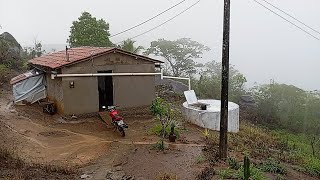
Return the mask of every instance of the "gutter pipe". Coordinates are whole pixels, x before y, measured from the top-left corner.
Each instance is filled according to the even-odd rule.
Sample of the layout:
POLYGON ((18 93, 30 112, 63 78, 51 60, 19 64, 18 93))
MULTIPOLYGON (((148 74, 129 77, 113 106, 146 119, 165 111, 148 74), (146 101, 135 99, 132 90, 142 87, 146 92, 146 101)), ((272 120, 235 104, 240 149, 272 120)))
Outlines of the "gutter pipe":
POLYGON ((162 68, 160 73, 95 73, 77 74, 60 74, 52 73, 51 75, 51 79, 66 77, 90 77, 107 76, 145 76, 160 75, 161 77, 161 79, 175 79, 188 80, 189 91, 190 89, 191 91, 191 82, 190 78, 184 77, 179 77, 167 76, 163 76, 163 73, 162 68))

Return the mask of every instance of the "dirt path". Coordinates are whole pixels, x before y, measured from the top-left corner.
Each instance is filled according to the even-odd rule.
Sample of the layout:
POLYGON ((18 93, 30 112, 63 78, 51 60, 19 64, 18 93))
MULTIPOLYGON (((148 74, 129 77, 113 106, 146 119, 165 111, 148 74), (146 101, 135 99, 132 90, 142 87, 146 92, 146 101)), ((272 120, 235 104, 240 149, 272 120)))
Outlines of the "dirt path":
POLYGON ((150 115, 139 114, 135 113, 134 115, 126 114, 125 120, 129 126, 126 137, 122 138, 117 132, 113 132, 113 128, 109 127, 104 123, 95 117, 82 119, 74 121, 69 121, 62 119, 59 115, 50 116, 42 113, 41 109, 38 105, 26 106, 11 106, 10 99, 10 92, 0 98, 0 119, 1 133, 7 137, 1 139, 0 144, 9 147, 27 161, 33 162, 72 166, 82 166, 81 171, 91 179, 108 179, 108 176, 121 176, 125 174, 129 176, 133 176, 139 179, 153 179, 159 175, 165 173, 170 173, 175 174, 184 179, 193 179, 198 169, 195 163, 195 159, 201 152, 203 144, 200 137, 200 132, 194 126, 190 126, 196 130, 186 133, 185 142, 172 144, 167 143, 170 149, 166 154, 160 153, 150 148, 158 141, 158 137, 147 133, 149 128, 153 126, 155 122, 150 115))

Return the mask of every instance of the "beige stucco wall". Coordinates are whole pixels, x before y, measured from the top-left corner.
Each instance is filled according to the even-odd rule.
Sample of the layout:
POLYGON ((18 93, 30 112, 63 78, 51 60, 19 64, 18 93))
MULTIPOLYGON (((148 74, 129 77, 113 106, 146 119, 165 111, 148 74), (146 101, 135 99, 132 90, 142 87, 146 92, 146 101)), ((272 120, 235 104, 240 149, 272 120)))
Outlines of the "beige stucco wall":
POLYGON ((50 74, 46 74, 47 95, 49 100, 54 102, 56 106, 59 113, 63 114, 64 112, 63 96, 62 85, 62 81, 63 80, 59 79, 52 80, 50 74))
MULTIPOLYGON (((90 113, 99 111, 99 102, 98 81, 98 77, 67 77, 61 78, 62 82, 64 114, 68 115, 73 114, 79 114, 90 113), (74 81, 75 87, 70 89, 69 82, 74 81)), ((128 107, 136 107, 150 105, 155 96, 155 81, 154 76, 113 76, 114 104, 120 106, 121 108, 128 107)), ((62 69, 62 73, 66 74, 71 73, 96 73, 99 71, 106 71, 111 70, 115 73, 132 72, 155 72, 154 65, 153 63, 147 61, 136 59, 133 57, 117 54, 109 54, 92 60, 79 63, 62 69)))

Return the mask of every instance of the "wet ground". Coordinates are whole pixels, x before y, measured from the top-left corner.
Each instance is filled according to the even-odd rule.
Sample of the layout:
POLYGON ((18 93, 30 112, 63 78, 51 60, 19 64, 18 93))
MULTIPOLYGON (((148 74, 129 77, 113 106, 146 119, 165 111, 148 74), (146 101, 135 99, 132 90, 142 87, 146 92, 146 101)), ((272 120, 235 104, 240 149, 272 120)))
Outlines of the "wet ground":
POLYGON ((159 140, 159 137, 150 134, 149 129, 154 126, 156 122, 150 114, 147 108, 138 110, 134 109, 123 110, 123 115, 129 128, 126 132, 126 137, 121 137, 118 132, 114 132, 113 127, 105 123, 98 117, 71 119, 65 119, 58 115, 51 116, 43 113, 41 107, 36 104, 32 105, 12 106, 10 92, 2 95, 0 102, 0 123, 3 128, 1 133, 7 137, 0 140, 0 145, 4 145, 8 148, 14 151, 26 161, 80 167, 84 178, 91 179, 106 179, 110 176, 110 172, 116 168, 118 173, 123 173, 129 177, 152 179, 166 173, 177 175, 181 179, 195 179, 196 175, 200 172, 201 168, 196 162, 204 143, 201 137, 201 129, 189 124, 185 124, 187 130, 181 131, 182 141, 171 144, 167 143, 168 148, 165 153, 152 149, 153 145, 159 140))

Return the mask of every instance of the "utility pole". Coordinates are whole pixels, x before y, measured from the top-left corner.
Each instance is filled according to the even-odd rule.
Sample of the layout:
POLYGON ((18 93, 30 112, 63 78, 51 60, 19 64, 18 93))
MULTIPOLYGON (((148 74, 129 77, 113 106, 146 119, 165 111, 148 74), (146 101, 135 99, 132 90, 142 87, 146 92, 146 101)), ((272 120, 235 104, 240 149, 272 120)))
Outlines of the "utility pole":
POLYGON ((221 100, 221 104, 220 125, 220 136, 219 151, 219 155, 220 159, 226 159, 227 157, 227 144, 228 122, 228 94, 229 72, 229 50, 230 28, 230 0, 224 0, 224 13, 223 34, 223 40, 222 61, 222 77, 221 100))

